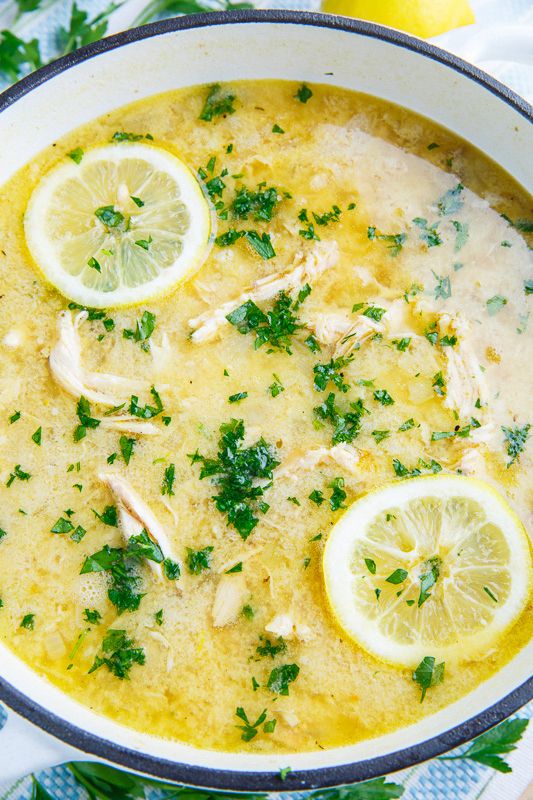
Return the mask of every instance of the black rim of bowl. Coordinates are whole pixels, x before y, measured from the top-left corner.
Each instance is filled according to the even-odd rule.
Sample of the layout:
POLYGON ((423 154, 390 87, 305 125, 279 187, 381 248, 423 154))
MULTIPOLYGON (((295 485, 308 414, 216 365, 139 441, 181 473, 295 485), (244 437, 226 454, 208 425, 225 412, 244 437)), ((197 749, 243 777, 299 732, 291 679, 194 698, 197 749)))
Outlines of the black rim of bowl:
MULTIPOLYGON (((16 712, 47 732, 74 748, 117 765, 161 779, 192 786, 235 792, 257 792, 302 790, 356 783, 389 774, 433 758, 470 741, 515 712, 533 698, 533 676, 493 705, 440 735, 389 754, 347 764, 288 772, 283 782, 277 772, 236 771, 190 765, 135 751, 80 729, 43 707, 35 704, 21 691, 0 677, 0 699, 16 712)), ((180 30, 240 23, 283 23, 340 30, 380 40, 416 52, 441 63, 481 85, 530 121, 533 121, 533 108, 523 98, 476 67, 433 45, 393 29, 355 19, 317 13, 281 10, 245 10, 183 16, 164 20, 128 30, 88 45, 59 59, 29 75, 0 94, 0 112, 48 80, 76 65, 99 54, 144 39, 180 30)))

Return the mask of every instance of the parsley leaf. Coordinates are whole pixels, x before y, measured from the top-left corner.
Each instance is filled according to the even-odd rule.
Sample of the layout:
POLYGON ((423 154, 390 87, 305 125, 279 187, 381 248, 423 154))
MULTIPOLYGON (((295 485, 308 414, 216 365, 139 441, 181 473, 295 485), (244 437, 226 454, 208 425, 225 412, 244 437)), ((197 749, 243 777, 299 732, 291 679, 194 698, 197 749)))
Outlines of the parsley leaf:
POLYGON ((317 364, 313 367, 314 379, 314 388, 318 391, 324 391, 330 381, 342 392, 345 393, 349 390, 349 384, 344 383, 342 369, 346 367, 353 359, 353 355, 347 357, 341 356, 335 359, 331 358, 329 363, 321 364, 317 364))
POLYGON ((286 292, 280 292, 275 301, 272 309, 265 313, 250 299, 225 317, 243 335, 251 332, 255 333, 254 349, 258 349, 266 343, 275 349, 284 350, 289 354, 293 353, 290 348, 291 338, 296 332, 303 327, 294 311, 301 304, 298 300, 294 302, 286 292))
POLYGON ((174 492, 175 474, 175 466, 172 462, 165 470, 161 488, 161 493, 164 497, 164 495, 172 496, 176 493, 174 492))
POLYGON ((441 559, 437 556, 434 556, 426 561, 424 566, 428 571, 419 575, 420 583, 420 591, 417 604, 419 608, 426 601, 431 596, 429 589, 435 585, 440 574, 441 559))
POLYGON ((300 669, 297 664, 286 664, 274 668, 271 672, 267 683, 267 687, 271 692, 286 696, 289 694, 289 684, 295 681, 299 675, 300 669))
POLYGON ((390 394, 384 389, 374 390, 373 396, 375 400, 379 402, 384 406, 394 405, 394 401, 390 394))
POLYGON ((94 429, 100 425, 100 420, 91 417, 91 409, 89 401, 82 395, 77 403, 76 412, 80 422, 74 432, 74 441, 79 441, 86 436, 87 429, 94 429))
POLYGON ((344 411, 336 405, 334 393, 330 393, 325 401, 321 405, 314 408, 314 413, 319 419, 329 421, 334 428, 332 439, 333 444, 337 444, 341 442, 349 443, 353 441, 361 430, 361 419, 364 413, 369 413, 364 407, 361 398, 354 402, 350 403, 349 410, 344 411))
POLYGON ((210 86, 201 112, 198 119, 210 122, 215 117, 236 113, 233 104, 236 99, 235 95, 225 92, 219 83, 210 86))
POLYGON ((511 458, 506 467, 510 466, 519 458, 520 454, 524 449, 528 438, 531 425, 527 424, 521 428, 517 426, 510 428, 502 426, 502 430, 504 434, 507 447, 507 455, 511 458))
POLYGON ((313 93, 309 87, 304 83, 299 87, 299 88, 294 96, 297 99, 303 104, 307 103, 309 99, 313 96, 313 93))
POLYGON ((462 208, 464 201, 461 195, 464 187, 460 182, 452 189, 450 189, 440 197, 436 204, 441 215, 449 215, 458 211, 462 208))
POLYGON ((19 79, 22 75, 40 68, 43 64, 41 57, 39 46, 39 41, 36 39, 26 42, 7 30, 0 31, 0 76, 10 82, 14 82, 19 79))
POLYGON ((272 471, 280 462, 276 460, 274 450, 262 437, 253 446, 246 448, 241 447, 245 432, 243 420, 232 419, 229 423, 220 426, 219 450, 216 459, 205 457, 197 452, 188 456, 193 463, 201 462, 200 480, 211 476, 219 490, 212 498, 218 511, 227 516, 228 524, 233 526, 244 541, 259 522, 256 512, 266 513, 268 505, 259 499, 271 483, 259 484, 260 480, 272 481, 272 471))
POLYGON ((493 316, 497 314, 507 304, 508 300, 500 295, 495 295, 487 300, 486 303, 487 309, 489 316, 493 316))
POLYGON ((512 772, 512 768, 501 756, 515 750, 518 742, 522 737, 530 720, 523 718, 514 719, 506 720, 475 739, 470 745, 467 750, 457 756, 442 756, 439 760, 450 760, 467 759, 485 765, 504 773, 512 772))
POLYGON ((187 548, 187 565, 188 569, 191 574, 199 575, 204 571, 211 570, 211 554, 213 550, 213 546, 209 546, 196 551, 190 548, 187 548))
POLYGON ((418 683, 422 690, 421 695, 420 702, 423 702, 428 688, 436 685, 442 682, 444 677, 445 663, 436 664, 433 656, 425 656, 422 660, 412 675, 413 680, 418 683))
POLYGON ((103 656, 97 655, 93 664, 89 671, 90 674, 105 665, 109 671, 119 679, 129 679, 129 674, 134 664, 144 665, 145 661, 145 653, 142 647, 134 647, 134 641, 127 636, 126 631, 117 629, 109 629, 106 633, 102 645, 103 656))
POLYGON ((427 244, 429 248, 443 244, 442 243, 442 239, 437 231, 438 222, 433 224, 433 226, 428 226, 428 221, 424 218, 417 217, 412 220, 415 225, 420 229, 420 239, 427 244))
POLYGON ((274 731, 276 720, 274 719, 266 722, 267 714, 266 708, 263 710, 255 722, 251 723, 246 714, 243 707, 237 707, 235 713, 238 718, 244 722, 244 725, 238 725, 237 727, 242 731, 241 738, 243 741, 248 742, 252 740, 258 734, 261 724, 265 733, 271 733, 274 731))
POLYGON ((29 613, 24 616, 21 622, 19 627, 29 630, 33 631, 35 626, 35 614, 29 613))
POLYGON ((133 454, 136 441, 134 438, 130 438, 122 435, 119 440, 119 445, 122 456, 127 466, 129 463, 133 454))
POLYGON ((329 501, 332 512, 346 507, 343 503, 347 496, 343 488, 345 482, 343 477, 337 477, 327 486, 332 489, 332 492, 329 501))
POLYGON ((123 329, 123 337, 141 343, 141 348, 146 351, 149 351, 149 345, 147 340, 151 337, 156 325, 156 315, 146 310, 145 310, 140 320, 137 320, 135 329, 123 329))
POLYGON ((238 191, 230 206, 233 216, 245 220, 252 214, 255 221, 271 221, 275 209, 279 201, 279 191, 274 187, 264 188, 260 185, 257 191, 253 191, 243 186, 238 191))
POLYGON ((273 658, 287 650, 287 646, 283 638, 284 637, 279 637, 275 643, 268 638, 260 634, 259 638, 262 643, 256 647, 256 653, 261 657, 269 657, 273 658))

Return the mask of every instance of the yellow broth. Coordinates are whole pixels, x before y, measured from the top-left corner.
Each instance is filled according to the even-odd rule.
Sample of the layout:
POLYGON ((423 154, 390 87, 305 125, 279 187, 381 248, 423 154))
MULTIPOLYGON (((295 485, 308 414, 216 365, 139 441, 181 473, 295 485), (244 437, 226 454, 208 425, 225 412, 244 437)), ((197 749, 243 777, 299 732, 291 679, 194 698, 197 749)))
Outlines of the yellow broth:
MULTIPOLYGON (((445 681, 429 690, 423 704, 411 671, 381 663, 342 635, 331 616, 322 591, 321 554, 328 532, 343 510, 331 511, 329 483, 342 476, 348 501, 396 477, 393 459, 413 470, 420 460, 481 477, 499 489, 528 526, 533 498, 530 444, 510 468, 502 428, 530 422, 531 326, 524 281, 531 278, 531 258, 523 233, 504 220, 531 219, 531 198, 492 162, 467 143, 429 121, 378 99, 326 86, 314 86, 306 104, 295 97, 298 85, 278 81, 234 82, 235 113, 199 121, 207 89, 196 87, 146 99, 101 117, 50 146, 0 190, 2 292, 0 298, 0 528, 8 533, 0 542, 0 640, 55 685, 90 708, 136 729, 212 749, 269 753, 322 749, 352 743, 402 727, 460 698, 502 667, 532 637, 531 607, 482 660, 446 665, 445 681), (81 324, 82 360, 87 369, 141 379, 159 390, 169 425, 156 418, 158 436, 137 436, 129 466, 121 456, 117 431, 96 427, 75 443, 76 400, 55 384, 47 360, 57 337, 57 317, 69 302, 44 282, 24 246, 23 217, 29 195, 43 174, 73 150, 109 142, 115 130, 153 135, 153 143, 179 155, 195 173, 217 156, 207 180, 226 170, 222 200, 228 208, 239 188, 276 187, 279 199, 271 221, 217 219, 217 235, 232 227, 268 232, 277 255, 264 261, 243 238, 228 248, 214 245, 202 269, 172 294, 136 308, 107 311, 115 326, 108 332, 99 319, 81 324), (282 270, 332 241, 338 243, 339 261, 316 280, 297 313, 304 322, 321 314, 357 319, 352 307, 395 303, 413 340, 403 352, 385 336, 366 340, 342 372, 350 392, 313 388, 313 366, 333 357, 330 343, 314 354, 304 342, 310 331, 304 328, 292 337, 291 353, 254 347, 254 337, 225 324, 210 342, 191 341, 188 320, 237 297, 256 280, 282 270), (183 575, 176 583, 156 581, 147 565, 141 567, 143 598, 137 611, 118 616, 109 599, 107 573, 79 574, 85 559, 106 545, 123 547, 121 528, 103 524, 95 515, 115 500, 97 475, 110 470, 124 476, 149 505, 167 531, 183 575), (196 452, 215 459, 220 426, 233 418, 244 419, 247 445, 262 437, 275 448, 283 472, 261 498, 270 506, 245 542, 211 501, 216 487, 186 455, 196 452), (459 418, 435 391, 434 375, 446 369, 445 347, 433 346, 424 334, 443 313, 470 321, 463 341, 473 349, 489 389, 488 413, 496 431, 489 441, 475 444, 466 436, 430 442, 430 431, 450 431, 471 421, 459 418), (360 398, 369 411, 353 444, 360 462, 353 474, 328 458, 309 469, 300 463, 311 450, 332 447, 332 426, 312 411, 333 391, 341 407, 360 398), (88 675, 108 627, 123 629, 145 653, 145 665, 133 665, 129 680, 120 680, 104 667, 88 675), (222 574, 241 561, 247 610, 223 628, 213 626, 213 601, 222 574), (278 640, 264 629, 278 615, 288 615, 303 634, 287 636, 285 653, 259 656, 260 636, 278 640), (290 662, 301 668, 286 697, 265 688, 272 668, 290 662), (265 707, 276 728, 243 742, 236 710, 240 706, 253 723, 265 707), (157 316, 148 352, 122 334, 133 328, 145 309, 157 316), (437 200, 461 181, 465 204, 453 215, 438 215, 437 200), (67 509, 87 532, 80 542, 50 530, 67 509), (187 549, 212 548, 210 568, 195 576, 187 568, 187 549), (437 222, 442 243, 429 248, 413 218, 437 222), (175 464, 174 495, 161 495, 164 470, 175 464), (459 249, 452 219, 468 226, 468 240, 459 249), (395 404, 383 405, 373 398, 375 389, 387 389, 395 404), (98 626, 85 621, 84 609, 97 609, 103 618, 98 626), (16 464, 32 478, 7 484, 16 464), (393 242, 379 236, 408 234, 396 256, 393 242), (326 225, 315 221, 335 206, 342 212, 326 225), (319 506, 308 498, 315 489, 327 499, 319 506), (302 237, 311 222, 320 241, 302 237), (417 425, 401 433, 397 429, 410 417, 417 425), (34 614, 32 630, 20 625, 27 614, 34 614), (241 391, 249 396, 233 404, 227 398, 241 391), (284 387, 275 397, 270 388, 276 382, 284 387), (30 438, 41 427, 41 446, 30 438), (372 431, 391 431, 381 442, 372 431), (307 208, 308 223, 297 218, 307 208)), ((102 420, 104 409, 93 404, 91 413, 102 420)), ((153 402, 145 391, 140 402, 153 402)))

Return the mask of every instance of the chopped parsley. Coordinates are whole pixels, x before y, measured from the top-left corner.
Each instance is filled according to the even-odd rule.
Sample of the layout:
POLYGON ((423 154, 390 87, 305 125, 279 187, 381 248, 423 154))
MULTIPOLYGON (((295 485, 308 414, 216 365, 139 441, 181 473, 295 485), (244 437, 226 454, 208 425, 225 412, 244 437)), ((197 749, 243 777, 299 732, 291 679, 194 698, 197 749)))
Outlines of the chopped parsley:
POLYGON ((282 384, 280 378, 275 374, 273 374, 274 382, 269 386, 269 390, 272 397, 276 397, 286 389, 282 384))
POLYGON ((77 404, 76 411, 80 423, 76 428, 74 432, 74 441, 79 441, 85 437, 88 429, 94 429, 100 425, 100 420, 91 417, 91 407, 89 401, 82 395, 79 399, 77 404))
POLYGON ((494 601, 492 602, 498 603, 498 599, 497 598, 493 593, 488 586, 484 586, 483 589, 488 596, 494 601))
POLYGON ((363 315, 377 322, 380 322, 383 316, 386 312, 386 309, 381 308, 376 306, 368 306, 363 313, 363 315))
POLYGON ((34 630, 35 622, 35 614, 29 613, 23 617, 19 627, 32 631, 34 630))
POLYGON ((96 510, 92 509, 93 513, 102 523, 111 527, 118 527, 118 512, 116 506, 112 505, 108 505, 100 515, 96 510))
POLYGON ((87 261, 87 265, 91 268, 94 269, 98 272, 101 273, 101 266, 97 259, 93 257, 92 257, 87 261))
POLYGON ((123 337, 140 343, 141 349, 147 352, 150 348, 148 341, 152 335, 156 325, 156 315, 146 310, 145 310, 141 318, 136 321, 136 325, 134 329, 123 329, 123 337))
POLYGON ((75 163, 79 165, 81 163, 84 153, 83 149, 80 147, 76 147, 71 151, 67 153, 67 156, 72 159, 75 163))
POLYGON ((407 238, 406 233, 390 234, 379 234, 374 226, 369 226, 367 229, 367 238, 372 241, 380 240, 388 243, 387 246, 392 257, 396 257, 400 253, 407 238))
POLYGON ((244 391, 243 392, 239 392, 232 395, 228 397, 228 401, 230 404, 237 403, 248 397, 248 392, 244 391))
POLYGON ((176 493, 174 492, 175 474, 175 466, 172 462, 168 467, 165 468, 162 482, 161 491, 162 496, 172 496, 176 493))
POLYGON ((233 566, 225 571, 225 574, 232 574, 241 573, 243 569, 243 563, 242 561, 237 563, 233 566))
POLYGON ((397 477, 404 478, 419 477, 424 471, 426 472, 435 474, 442 471, 442 467, 439 463, 432 459, 430 462, 425 462, 423 459, 419 458, 416 467, 410 469, 397 459, 393 459, 392 466, 397 477))
POLYGON ((117 629, 109 629, 106 633, 102 645, 103 656, 97 655, 92 666, 89 671, 90 674, 105 665, 109 671, 119 679, 129 679, 129 674, 133 664, 144 665, 145 661, 145 653, 143 647, 134 647, 134 641, 128 637, 126 631, 117 629))
POLYGON ((507 465, 508 468, 518 459, 526 444, 531 426, 530 424, 527 424, 522 427, 516 426, 513 428, 502 426, 502 430, 504 434, 507 450, 507 455, 511 458, 507 465))
POLYGON ((191 574, 200 575, 203 571, 207 571, 211 569, 211 554, 213 550, 213 546, 207 546, 204 548, 196 551, 190 548, 187 548, 187 565, 188 569, 191 574))
POLYGON ((322 490, 318 490, 314 489, 307 498, 320 507, 325 500, 322 490))
POLYGON ((18 421, 21 417, 21 412, 19 411, 15 411, 9 418, 10 425, 11 424, 13 424, 18 421))
POLYGON ((374 439, 377 445, 378 444, 382 441, 390 436, 390 431, 388 430, 374 430, 370 433, 374 438, 374 439))
POLYGON ((111 138, 111 141, 118 142, 125 142, 123 141, 135 142, 140 141, 144 138, 149 140, 153 140, 153 136, 150 134, 138 134, 130 132, 118 131, 115 131, 111 138))
POLYGON ((395 569, 385 580, 389 583, 394 584, 392 585, 397 585, 405 581, 408 576, 407 570, 400 568, 395 569))
POLYGON ((435 392, 438 396, 443 397, 446 395, 446 384, 443 375, 441 371, 440 371, 433 376, 433 381, 432 386, 435 392))
POLYGON ((384 389, 379 389, 374 391, 373 395, 374 399, 380 403, 384 406, 394 405, 394 401, 390 394, 384 389))
POLYGON ((486 303, 487 309, 489 316, 493 316, 500 312, 507 303, 507 299, 500 295, 495 295, 487 300, 486 303))
POLYGON ((84 611, 84 619, 90 624, 99 625, 102 618, 101 614, 96 609, 92 610, 86 608, 84 611))
POLYGON ((304 83, 298 88, 298 89, 294 97, 304 104, 308 102, 308 101, 313 95, 313 93, 309 87, 304 83))
POLYGON ((346 507, 343 503, 347 496, 343 488, 345 482, 343 477, 337 477, 327 486, 332 489, 332 492, 329 501, 332 512, 346 507))
POLYGON ((23 471, 20 464, 19 464, 14 467, 13 472, 11 472, 6 484, 9 489, 15 480, 17 479, 21 481, 29 481, 32 477, 30 473, 23 471))
POLYGON ((124 229, 126 225, 126 219, 123 214, 115 209, 114 205, 110 205, 106 206, 102 206, 95 210, 95 216, 108 228, 119 228, 124 229))
POLYGON ((446 276, 439 276, 432 270, 434 276, 437 282, 436 286, 434 288, 434 295, 435 299, 440 299, 445 300, 452 296, 451 283, 450 278, 446 276))
POLYGON ((349 384, 345 383, 343 379, 343 374, 342 370, 353 360, 353 355, 347 357, 341 356, 335 359, 331 358, 329 363, 321 364, 317 364, 313 367, 314 379, 314 388, 318 391, 324 391, 327 387, 329 382, 332 382, 343 394, 349 390, 349 384))
POLYGON ((32 440, 36 445, 41 446, 42 440, 42 427, 40 427, 32 434, 31 438, 32 440))
POLYGON ((201 462, 200 480, 210 476, 219 491, 212 498, 218 511, 227 516, 228 524, 233 526, 245 541, 259 521, 257 512, 266 513, 268 505, 260 499, 271 484, 273 470, 280 462, 276 460, 275 451, 262 437, 253 446, 242 448, 245 431, 243 420, 232 419, 229 423, 220 426, 219 450, 216 458, 208 458, 197 453, 188 455, 193 464, 201 462), (258 481, 268 481, 263 484, 258 481))
POLYGON ((129 412, 131 415, 144 419, 151 419, 161 414, 164 409, 160 396, 154 387, 152 385, 150 392, 154 400, 154 406, 147 404, 144 406, 139 405, 138 397, 132 395, 130 399, 129 412))
POLYGON ((233 95, 224 91, 219 83, 210 86, 201 112, 199 116, 199 120, 211 122, 214 117, 223 116, 235 113, 235 109, 232 105, 237 98, 233 95))
POLYGON ((414 418, 410 418, 407 420, 399 426, 398 431, 400 432, 404 432, 411 429, 415 426, 414 418))
POLYGON ((159 609, 156 613, 155 611, 154 618, 155 622, 158 626, 162 626, 164 613, 163 609, 159 609))
POLYGON ((431 656, 425 656, 422 660, 413 673, 412 677, 415 682, 418 683, 422 690, 421 695, 420 702, 423 702, 428 688, 432 687, 442 682, 444 677, 445 663, 436 664, 435 658, 431 656))
POLYGON ((256 653, 261 657, 269 657, 273 658, 282 653, 286 652, 287 648, 286 642, 284 641, 283 637, 279 637, 275 643, 268 638, 261 635, 259 637, 261 644, 256 649, 256 653))
POLYGON ((411 221, 421 230, 419 235, 421 240, 428 245, 428 248, 434 247, 442 244, 442 239, 437 231, 438 221, 431 226, 428 226, 428 222, 426 218, 416 217, 411 221))
POLYGON ((419 608, 426 601, 431 596, 430 589, 435 585, 440 574, 441 560, 437 555, 425 561, 424 567, 427 571, 421 574, 420 575, 420 591, 417 604, 419 608))
POLYGON ((243 741, 248 742, 252 740, 258 734, 260 726, 263 726, 263 732, 268 733, 272 733, 275 728, 276 720, 274 719, 267 721, 267 709, 263 710, 255 722, 251 723, 242 707, 237 707, 235 713, 238 718, 243 721, 244 725, 236 725, 242 731, 241 738, 243 741))
POLYGON ((136 440, 132 438, 122 435, 119 440, 119 444, 120 450, 124 461, 128 466, 134 451, 134 448, 136 444, 136 440))
POLYGON ((259 234, 256 230, 237 230, 230 228, 227 232, 216 237, 215 244, 221 247, 230 246, 243 237, 261 257, 265 260, 273 258, 276 254, 272 245, 271 239, 268 233, 259 234))
POLYGON ((238 191, 230 206, 233 216, 237 218, 247 220, 251 214, 255 221, 271 221, 275 209, 280 199, 280 193, 278 189, 274 187, 264 188, 264 184, 259 184, 257 191, 253 191, 243 186, 238 191))
POLYGON ((229 314, 226 318, 241 334, 254 333, 255 337, 254 348, 257 349, 266 344, 271 348, 281 350, 291 354, 291 338, 297 331, 303 327, 295 313, 302 301, 298 298, 294 303, 288 293, 280 292, 274 302, 272 309, 265 313, 250 299, 229 314))
POLYGON ((458 211, 463 207, 464 201, 461 195, 464 187, 460 182, 452 189, 450 189, 439 198, 437 205, 440 215, 449 215, 458 211))
POLYGON ((314 408, 314 412, 318 419, 330 422, 334 429, 332 436, 333 445, 342 442, 351 443, 359 433, 361 428, 361 420, 364 413, 369 413, 365 408, 361 399, 349 404, 349 409, 345 411, 338 407, 335 402, 335 397, 334 393, 330 393, 325 401, 320 405, 314 408))
POLYGON ((392 339, 392 343, 398 351, 403 352, 407 350, 410 345, 411 341, 411 337, 405 337, 400 339, 392 339))
POLYGON ((469 227, 468 223, 462 223, 458 221, 452 220, 452 224, 455 229, 456 233, 455 243, 454 247, 454 251, 457 252, 465 245, 468 240, 469 236, 469 227))
POLYGON ((267 687, 271 692, 286 696, 289 694, 289 685, 297 679, 301 668, 296 664, 286 664, 274 668, 271 672, 267 683, 267 687))
POLYGON ((285 132, 278 124, 274 124, 272 128, 272 133, 280 134, 284 134, 285 132))

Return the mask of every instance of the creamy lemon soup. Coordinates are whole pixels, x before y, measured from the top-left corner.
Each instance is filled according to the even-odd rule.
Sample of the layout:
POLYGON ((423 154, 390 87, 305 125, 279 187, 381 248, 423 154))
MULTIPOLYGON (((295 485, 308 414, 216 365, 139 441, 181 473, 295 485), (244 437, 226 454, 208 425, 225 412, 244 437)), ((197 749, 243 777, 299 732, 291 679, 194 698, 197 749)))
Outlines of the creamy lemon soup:
MULTIPOLYGON (((518 518, 530 526, 533 499, 531 451, 531 198, 492 162, 453 134, 401 108, 341 89, 269 81, 187 89, 151 98, 106 115, 52 144, 1 189, 0 404, 0 640, 58 687, 87 706, 133 728, 207 748, 286 753, 345 745, 406 725, 465 695, 517 653, 531 639, 530 556, 518 518), (375 516, 373 534, 343 557, 334 549, 323 563, 323 547, 348 506, 370 491, 364 507, 375 516), (179 287, 142 301, 144 283, 167 273, 188 248, 196 222, 198 238, 179 287), (414 505, 395 511, 404 499, 388 485, 413 488, 414 505), (352 577, 356 581, 339 600, 335 586, 352 577), (192 170, 186 177, 169 165, 177 157, 192 170), (133 308, 123 285, 140 288, 133 308), (362 622, 350 630, 353 603, 362 622), (39 269, 68 296, 51 287, 39 269)), ((358 504, 335 529, 341 537, 358 535, 358 504)))

